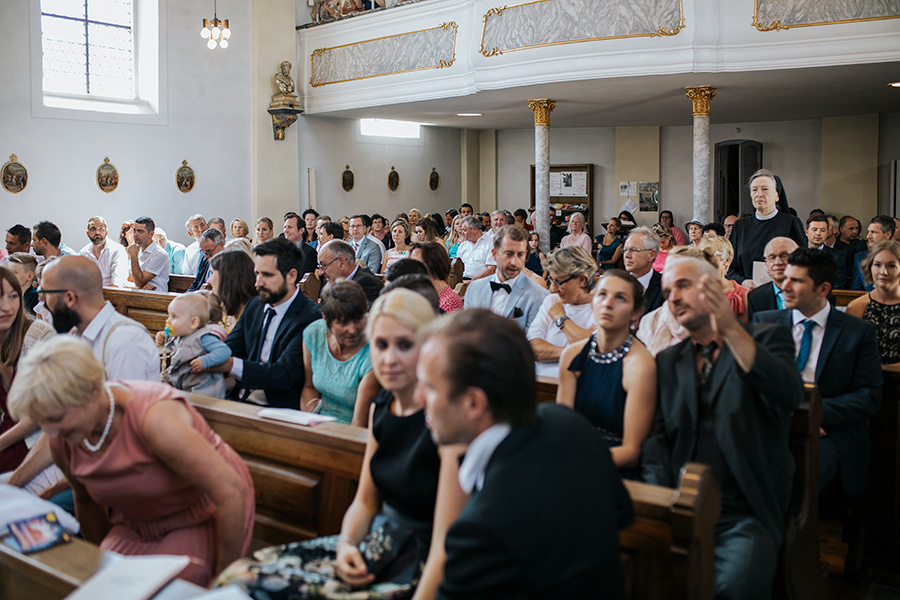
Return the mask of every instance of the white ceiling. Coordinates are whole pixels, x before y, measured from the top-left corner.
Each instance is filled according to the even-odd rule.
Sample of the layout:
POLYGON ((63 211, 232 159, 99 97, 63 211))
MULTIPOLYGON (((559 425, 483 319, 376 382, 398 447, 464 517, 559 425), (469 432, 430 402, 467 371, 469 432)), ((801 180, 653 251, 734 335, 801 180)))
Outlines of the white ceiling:
POLYGON ((462 97, 324 113, 318 115, 351 118, 386 118, 408 120, 449 127, 488 129, 527 128, 533 126, 533 116, 527 105, 527 99, 550 98, 558 102, 551 116, 552 127, 658 126, 691 125, 691 102, 684 94, 685 86, 712 85, 718 89, 711 105, 711 123, 794 120, 900 111, 900 88, 888 87, 888 83, 900 80, 900 62, 735 73, 704 73, 618 78, 558 83, 481 92, 462 97), (456 117, 461 112, 479 112, 485 116, 474 118, 456 117))

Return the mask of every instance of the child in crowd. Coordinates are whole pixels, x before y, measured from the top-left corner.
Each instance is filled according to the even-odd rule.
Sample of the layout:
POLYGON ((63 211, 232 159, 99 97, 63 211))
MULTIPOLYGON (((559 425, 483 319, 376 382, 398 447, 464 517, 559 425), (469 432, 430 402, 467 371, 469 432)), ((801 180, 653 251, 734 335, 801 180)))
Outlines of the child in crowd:
POLYGON ((181 390, 224 399, 225 391, 224 374, 201 372, 206 369, 221 364, 231 356, 230 348, 224 343, 224 330, 220 324, 222 312, 219 299, 214 295, 195 292, 178 296, 169 304, 166 330, 157 334, 157 344, 165 343, 170 353, 170 364, 165 373, 166 382, 181 390))

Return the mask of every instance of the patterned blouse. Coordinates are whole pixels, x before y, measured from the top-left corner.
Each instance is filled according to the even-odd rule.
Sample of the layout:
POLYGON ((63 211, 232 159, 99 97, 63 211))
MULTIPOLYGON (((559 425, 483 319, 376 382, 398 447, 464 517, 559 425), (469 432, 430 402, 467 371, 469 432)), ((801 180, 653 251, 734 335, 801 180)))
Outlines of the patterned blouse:
POLYGON ((876 327, 879 350, 882 364, 889 364, 900 363, 900 304, 886 305, 876 301, 869 295, 869 300, 863 314, 863 319, 872 322, 876 327))

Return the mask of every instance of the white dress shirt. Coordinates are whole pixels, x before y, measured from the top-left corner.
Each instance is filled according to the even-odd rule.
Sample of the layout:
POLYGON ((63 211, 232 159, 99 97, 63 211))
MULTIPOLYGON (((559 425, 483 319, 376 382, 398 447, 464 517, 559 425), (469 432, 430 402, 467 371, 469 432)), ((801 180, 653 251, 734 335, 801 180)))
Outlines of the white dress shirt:
POLYGON ((463 277, 470 279, 478 275, 485 270, 486 266, 497 264, 492 257, 493 239, 482 233, 477 242, 473 243, 468 240, 461 242, 457 251, 457 256, 463 261, 464 267, 463 277))
POLYGON ((154 242, 151 241, 148 247, 140 252, 138 258, 138 263, 142 271, 150 272, 154 277, 147 283, 156 287, 154 291, 163 292, 168 292, 169 270, 169 258, 167 253, 154 242))
POLYGON ((104 365, 106 378, 110 380, 137 380, 160 381, 160 356, 154 341, 145 328, 135 321, 117 312, 111 303, 107 301, 101 310, 82 332, 81 338, 91 345, 96 358, 104 365))
MULTIPOLYGON (((561 300, 557 294, 551 294, 544 299, 537 315, 530 325, 526 335, 528 340, 541 339, 552 345, 562 348, 568 344, 568 339, 563 331, 556 325, 555 320, 550 318, 548 309, 561 300)), ((584 329, 589 329, 594 325, 592 304, 589 302, 581 305, 563 304, 564 312, 575 324, 584 329)), ((555 378, 559 377, 559 363, 555 361, 551 362, 541 362, 535 361, 535 375, 555 378)))
MULTIPOLYGON (((801 377, 805 383, 815 383, 816 368, 827 322, 831 308, 830 303, 826 301, 824 307, 810 318, 817 324, 812 331, 812 344, 809 357, 805 366, 801 373, 801 377)), ((799 354, 801 343, 805 328, 804 321, 808 318, 795 308, 792 312, 793 324, 792 333, 795 344, 795 358, 799 354)))
POLYGON ((636 278, 641 284, 646 291, 652 278, 654 271, 651 267, 645 275, 636 278))
POLYGON ((491 311, 500 316, 506 316, 509 297, 512 289, 519 277, 525 276, 520 273, 514 278, 501 283, 497 272, 489 277, 489 281, 507 285, 511 288, 509 293, 502 289, 496 291, 492 291, 491 298, 491 311))
POLYGON ((130 269, 130 261, 123 246, 107 237, 103 248, 98 258, 93 252, 94 244, 90 242, 81 249, 80 254, 92 260, 100 269, 104 286, 111 286, 123 287, 128 285, 128 276, 130 269))
POLYGON ((484 481, 486 468, 497 447, 504 441, 511 431, 511 426, 506 423, 498 423, 485 430, 469 444, 459 470, 458 478, 462 489, 466 494, 471 494, 473 490, 482 488, 484 481))

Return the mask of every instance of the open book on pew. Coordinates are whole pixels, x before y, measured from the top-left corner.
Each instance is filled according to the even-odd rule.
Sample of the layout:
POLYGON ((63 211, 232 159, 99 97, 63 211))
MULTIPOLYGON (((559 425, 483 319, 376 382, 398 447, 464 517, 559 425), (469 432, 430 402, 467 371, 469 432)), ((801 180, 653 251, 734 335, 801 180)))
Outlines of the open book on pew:
POLYGON ((287 422, 300 425, 309 426, 324 422, 335 421, 335 417, 291 409, 267 408, 261 410, 257 413, 259 417, 287 422))

